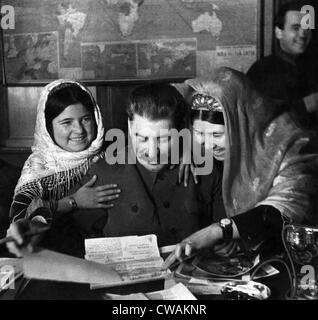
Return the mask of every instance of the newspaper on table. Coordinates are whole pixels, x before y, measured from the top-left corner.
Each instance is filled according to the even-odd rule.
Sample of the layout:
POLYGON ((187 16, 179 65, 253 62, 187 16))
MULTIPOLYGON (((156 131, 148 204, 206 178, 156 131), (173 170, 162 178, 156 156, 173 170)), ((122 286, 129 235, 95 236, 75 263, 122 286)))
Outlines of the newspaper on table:
MULTIPOLYGON (((109 266, 117 272, 121 280, 117 285, 121 285, 156 280, 165 278, 170 273, 167 271, 162 269, 163 259, 160 255, 157 243, 157 237, 154 235, 146 235, 144 236, 137 236, 115 237, 103 238, 85 239, 85 259, 109 266)), ((109 283, 91 283, 91 289, 95 289, 105 287, 109 287, 109 283)))
POLYGON ((105 294, 105 299, 108 300, 164 300, 197 300, 195 296, 181 283, 179 283, 168 289, 153 292, 143 293, 136 293, 127 295, 105 294))
MULTIPOLYGON (((194 265, 190 263, 181 263, 173 275, 175 281, 183 284, 193 293, 199 295, 220 295, 223 287, 229 283, 242 282, 242 280, 251 281, 250 273, 233 278, 223 277, 216 277, 204 271, 199 269, 194 265)), ((264 277, 268 277, 279 273, 279 271, 271 265, 264 265, 257 273, 253 278, 253 280, 259 279, 264 277)))

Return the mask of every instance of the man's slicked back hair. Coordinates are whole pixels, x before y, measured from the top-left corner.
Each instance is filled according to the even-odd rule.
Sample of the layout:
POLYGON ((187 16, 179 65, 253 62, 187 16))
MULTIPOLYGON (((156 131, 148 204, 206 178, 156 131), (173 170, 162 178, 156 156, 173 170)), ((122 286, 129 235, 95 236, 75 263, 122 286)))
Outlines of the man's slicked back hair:
POLYGON ((184 98, 174 86, 167 84, 149 84, 135 88, 131 94, 127 108, 127 113, 130 120, 132 120, 135 114, 146 118, 150 120, 163 120, 168 119, 172 121, 173 127, 179 130, 186 127, 188 113, 188 109, 184 98))
POLYGON ((310 5, 310 0, 296 0, 285 3, 281 6, 280 7, 275 18, 275 28, 276 26, 282 30, 284 29, 286 21, 286 15, 288 11, 298 11, 300 12, 303 6, 308 5, 310 5))

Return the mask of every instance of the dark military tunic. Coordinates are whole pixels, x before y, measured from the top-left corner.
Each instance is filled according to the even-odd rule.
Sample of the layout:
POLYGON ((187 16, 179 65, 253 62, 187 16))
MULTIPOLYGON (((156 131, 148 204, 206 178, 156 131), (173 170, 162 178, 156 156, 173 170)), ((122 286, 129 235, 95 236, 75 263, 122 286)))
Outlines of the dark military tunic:
POLYGON ((211 192, 213 177, 209 176, 202 176, 199 185, 195 185, 191 177, 187 188, 177 183, 178 177, 178 167, 172 170, 166 169, 158 173, 150 172, 137 162, 137 164, 107 164, 105 160, 101 160, 93 166, 81 182, 83 186, 94 174, 98 177, 96 185, 117 184, 121 190, 120 198, 115 201, 115 207, 108 210, 102 209, 89 209, 77 210, 72 213, 73 222, 84 237, 112 237, 134 235, 156 234, 158 238, 158 246, 176 244, 194 232, 212 223, 212 201, 211 192))

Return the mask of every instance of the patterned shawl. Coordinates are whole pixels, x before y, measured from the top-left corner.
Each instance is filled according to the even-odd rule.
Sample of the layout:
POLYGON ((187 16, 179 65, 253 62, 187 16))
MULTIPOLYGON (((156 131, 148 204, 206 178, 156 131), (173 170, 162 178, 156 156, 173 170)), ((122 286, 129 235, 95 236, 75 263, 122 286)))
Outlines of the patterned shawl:
POLYGON ((90 167, 90 164, 96 162, 103 154, 102 149, 104 141, 104 131, 101 114, 99 108, 90 92, 82 84, 69 80, 57 80, 44 87, 41 93, 37 109, 37 114, 32 153, 26 161, 22 170, 22 173, 15 190, 14 200, 11 207, 10 216, 15 219, 24 217, 26 208, 35 198, 39 198, 49 200, 58 200, 65 196, 72 186, 80 180, 90 167), (95 105, 94 114, 97 127, 97 134, 95 139, 87 149, 79 152, 72 152, 66 151, 55 144, 47 130, 45 118, 45 107, 48 96, 52 89, 64 83, 71 83, 76 84, 88 93, 95 105), (21 204, 21 194, 24 200, 21 204))
POLYGON ((223 184, 222 188, 224 205, 228 216, 234 216, 261 205, 271 205, 280 211, 282 215, 295 222, 302 222, 305 218, 312 222, 312 198, 317 198, 318 188, 317 179, 318 153, 305 151, 311 142, 309 133, 300 128, 292 119, 291 115, 285 112, 280 108, 264 98, 252 88, 246 77, 240 72, 227 68, 221 68, 210 79, 189 79, 185 83, 199 93, 212 96, 222 104, 225 123, 227 153, 224 163, 223 184))

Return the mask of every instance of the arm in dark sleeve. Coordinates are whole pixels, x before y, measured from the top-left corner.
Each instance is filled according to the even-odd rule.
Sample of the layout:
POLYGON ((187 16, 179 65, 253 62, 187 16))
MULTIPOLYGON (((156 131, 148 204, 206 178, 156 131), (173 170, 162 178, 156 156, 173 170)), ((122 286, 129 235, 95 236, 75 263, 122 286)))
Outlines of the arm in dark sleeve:
POLYGON ((275 208, 271 206, 267 205, 262 205, 246 212, 238 215, 232 218, 236 225, 241 239, 248 247, 252 247, 261 242, 265 240, 274 239, 280 239, 283 225, 283 219, 280 212, 275 208))
POLYGON ((23 219, 26 218, 26 211, 32 200, 31 198, 23 194, 16 194, 13 199, 13 201, 10 208, 10 214, 9 212, 10 221, 12 222, 19 219, 23 219))
POLYGON ((32 219, 36 216, 40 216, 44 218, 49 223, 52 219, 53 213, 55 210, 56 205, 56 201, 45 201, 39 198, 33 197, 31 195, 21 194, 17 193, 14 197, 11 206, 9 215, 10 219, 10 223, 22 219, 32 219), (45 207, 49 210, 36 210, 37 214, 35 216, 34 211, 38 208, 45 208, 45 207), (29 212, 27 211, 29 207, 29 212))
POLYGON ((212 179, 211 188, 209 192, 211 199, 211 208, 210 206, 211 214, 211 221, 218 221, 221 219, 226 217, 226 215, 222 194, 222 186, 223 168, 223 164, 215 161, 213 165, 213 172, 212 179))
POLYGON ((221 219, 226 217, 226 213, 223 200, 222 193, 222 181, 220 180, 221 181, 217 181, 213 184, 212 191, 212 195, 211 193, 212 198, 211 205, 212 221, 218 221, 221 219))

